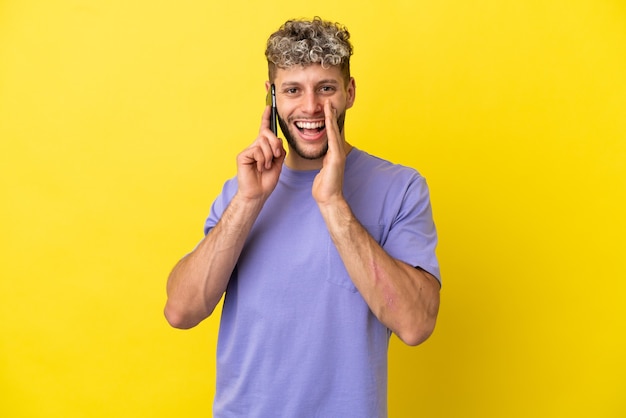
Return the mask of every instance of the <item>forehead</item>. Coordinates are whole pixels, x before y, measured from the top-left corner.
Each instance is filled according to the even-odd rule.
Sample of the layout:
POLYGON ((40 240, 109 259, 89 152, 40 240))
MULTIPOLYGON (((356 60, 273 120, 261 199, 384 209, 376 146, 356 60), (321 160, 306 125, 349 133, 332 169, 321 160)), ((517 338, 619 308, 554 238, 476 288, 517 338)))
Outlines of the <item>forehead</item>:
POLYGON ((295 84, 304 85, 315 85, 322 82, 335 82, 343 86, 343 77, 340 68, 337 66, 332 66, 328 68, 324 68, 319 64, 312 64, 314 65, 302 66, 298 65, 287 68, 277 68, 274 82, 278 88, 283 85, 295 84))

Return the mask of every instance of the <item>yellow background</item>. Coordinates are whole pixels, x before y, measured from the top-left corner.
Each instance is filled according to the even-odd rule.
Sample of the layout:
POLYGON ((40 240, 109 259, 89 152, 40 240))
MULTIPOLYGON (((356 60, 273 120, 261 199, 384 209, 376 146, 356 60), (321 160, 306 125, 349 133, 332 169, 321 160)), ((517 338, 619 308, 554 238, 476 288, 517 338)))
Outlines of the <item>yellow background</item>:
POLYGON ((429 181, 440 240, 439 254, 444 278, 440 319, 433 337, 419 348, 404 347, 394 336, 391 345, 389 409, 391 417, 626 417, 626 254, 626 4, 621 0, 333 1, 303 2, 70 0, 0 0, 0 255, 0 417, 209 417, 214 385, 214 358, 218 315, 190 331, 170 330, 162 316, 166 275, 177 260, 200 240, 205 216, 223 181, 235 173, 235 155, 255 137, 263 108, 266 67, 263 54, 266 37, 287 18, 318 15, 347 24, 354 42, 353 74, 357 82, 357 100, 347 119, 347 137, 357 147, 420 170, 429 181))

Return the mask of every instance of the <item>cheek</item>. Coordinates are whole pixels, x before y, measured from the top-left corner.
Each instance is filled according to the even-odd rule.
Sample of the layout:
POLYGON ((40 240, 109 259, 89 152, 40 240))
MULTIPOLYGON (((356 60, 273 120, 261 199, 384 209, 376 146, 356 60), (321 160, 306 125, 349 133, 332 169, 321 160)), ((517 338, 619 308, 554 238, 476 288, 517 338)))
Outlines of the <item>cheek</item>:
POLYGON ((332 102, 333 108, 336 109, 338 117, 343 114, 345 114, 345 111, 350 108, 351 104, 350 103, 345 101, 346 100, 337 100, 332 102))
POLYGON ((277 112, 280 118, 281 117, 284 121, 288 121, 293 110, 283 104, 281 107, 281 103, 277 101, 277 112))

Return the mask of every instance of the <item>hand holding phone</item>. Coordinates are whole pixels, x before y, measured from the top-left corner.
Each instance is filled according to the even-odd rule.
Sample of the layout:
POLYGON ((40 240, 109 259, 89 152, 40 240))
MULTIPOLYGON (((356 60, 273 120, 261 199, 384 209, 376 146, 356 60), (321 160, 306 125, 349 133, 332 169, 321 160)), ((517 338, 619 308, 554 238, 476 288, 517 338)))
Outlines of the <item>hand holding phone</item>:
POLYGON ((278 136, 277 125, 277 115, 276 102, 275 85, 272 83, 267 93, 266 100, 266 105, 272 106, 271 107, 270 124, 270 128, 274 134, 274 135, 278 136))

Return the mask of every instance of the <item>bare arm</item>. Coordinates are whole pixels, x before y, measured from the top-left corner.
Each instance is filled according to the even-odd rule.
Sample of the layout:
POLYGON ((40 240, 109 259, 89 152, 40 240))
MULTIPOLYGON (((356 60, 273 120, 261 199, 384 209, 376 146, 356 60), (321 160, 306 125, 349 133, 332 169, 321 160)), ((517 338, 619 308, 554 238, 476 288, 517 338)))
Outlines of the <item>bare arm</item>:
POLYGON ((179 261, 170 274, 167 283, 167 300, 165 308, 165 316, 169 323, 175 328, 192 328, 211 314, 225 291, 246 239, 265 202, 276 186, 285 156, 285 151, 280 140, 269 129, 269 106, 264 113, 259 135, 253 144, 237 156, 238 171, 237 176, 238 190, 220 220, 201 242, 194 251, 179 261))
POLYGON ((430 274, 393 258, 374 240, 355 217, 343 196, 342 189, 346 154, 343 140, 337 127, 335 112, 328 102, 325 107, 326 123, 328 134, 329 150, 324 160, 324 166, 313 184, 313 195, 317 202, 333 241, 353 282, 377 318, 407 344, 416 345, 427 339, 434 329, 439 306, 439 282, 430 274))
POLYGON ((377 318, 390 329, 404 342, 409 345, 418 345, 429 337, 434 329, 439 305, 439 282, 430 274, 391 257, 370 235, 354 216, 346 201, 338 201, 320 208, 336 247, 353 282, 377 318))
POLYGON ((179 261, 170 274, 167 284, 167 293, 168 297, 165 309, 165 315, 169 323, 175 328, 192 328, 211 314, 225 291, 230 277, 244 244, 246 238, 262 206, 261 202, 248 202, 236 195, 231 202, 218 223, 192 252, 179 261))

